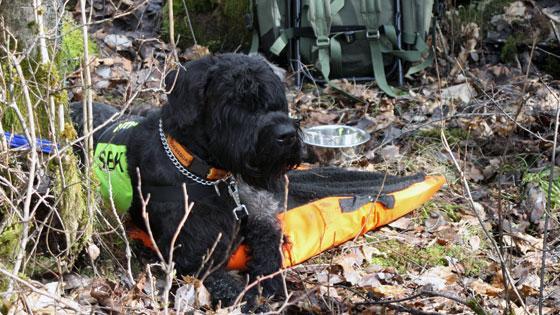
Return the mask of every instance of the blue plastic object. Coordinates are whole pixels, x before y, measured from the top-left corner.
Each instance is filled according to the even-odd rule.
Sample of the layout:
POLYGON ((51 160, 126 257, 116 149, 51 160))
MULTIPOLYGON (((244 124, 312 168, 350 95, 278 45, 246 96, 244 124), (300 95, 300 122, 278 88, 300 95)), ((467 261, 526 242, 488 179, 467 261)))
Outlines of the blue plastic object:
MULTIPOLYGON (((9 147, 13 148, 30 149, 29 143, 27 139, 24 135, 13 134, 9 132, 4 132, 4 135, 8 143, 9 147)), ((51 141, 42 139, 36 139, 36 145, 38 150, 44 153, 51 154, 54 147, 54 145, 51 141)))

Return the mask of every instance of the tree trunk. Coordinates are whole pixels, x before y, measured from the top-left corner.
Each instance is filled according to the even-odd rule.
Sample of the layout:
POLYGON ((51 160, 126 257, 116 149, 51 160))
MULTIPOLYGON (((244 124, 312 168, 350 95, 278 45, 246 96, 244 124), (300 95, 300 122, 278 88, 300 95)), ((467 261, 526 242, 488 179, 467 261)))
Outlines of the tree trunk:
MULTIPOLYGON (((71 149, 59 154, 58 149, 49 155, 24 151, 13 151, 0 155, 0 177, 10 184, 5 186, 0 180, 0 266, 14 266, 14 271, 39 273, 60 266, 64 269, 70 268, 74 259, 88 241, 91 234, 91 226, 86 205, 84 179, 78 167, 78 160, 71 149)), ((59 14, 65 14, 60 0, 47 0, 34 12, 34 0, 0 0, 0 138, 3 138, 4 131, 25 135, 27 139, 47 139, 56 143, 62 148, 77 136, 68 116, 68 98, 61 79, 60 67, 55 63, 60 45, 52 40, 62 26, 59 14), (40 37, 41 31, 49 35, 40 37)), ((8 139, 0 139, 0 147, 4 150, 8 139)))

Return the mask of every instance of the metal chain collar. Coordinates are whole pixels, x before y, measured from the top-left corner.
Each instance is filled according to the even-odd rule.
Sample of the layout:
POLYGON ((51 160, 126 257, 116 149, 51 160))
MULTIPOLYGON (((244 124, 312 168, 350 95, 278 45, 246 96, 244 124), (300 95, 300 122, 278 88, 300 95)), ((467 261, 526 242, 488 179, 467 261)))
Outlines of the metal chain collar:
POLYGON ((174 165, 183 175, 197 183, 207 186, 213 186, 211 185, 217 186, 221 182, 225 182, 229 177, 229 176, 225 178, 214 181, 210 181, 202 178, 192 173, 179 162, 171 150, 169 146, 162 127, 162 121, 160 118, 159 123, 159 132, 161 141, 165 152, 168 157, 174 165))
POLYGON ((228 188, 228 192, 235 202, 236 206, 232 211, 236 220, 241 220, 239 219, 248 216, 248 211, 245 205, 241 202, 238 190, 238 185, 234 178, 230 174, 228 177, 213 181, 206 180, 192 173, 179 162, 171 150, 169 146, 162 127, 162 121, 160 118, 159 123, 159 131, 160 137, 165 153, 174 165, 183 175, 197 183, 207 186, 214 186, 217 194, 220 195, 218 184, 227 181, 228 188), (237 212, 241 212, 239 216, 237 212))

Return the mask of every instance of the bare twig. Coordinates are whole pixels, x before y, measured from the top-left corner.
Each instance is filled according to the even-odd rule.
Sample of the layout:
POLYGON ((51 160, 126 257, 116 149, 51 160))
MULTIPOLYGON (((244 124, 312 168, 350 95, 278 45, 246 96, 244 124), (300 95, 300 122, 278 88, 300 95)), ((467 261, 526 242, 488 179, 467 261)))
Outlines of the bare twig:
POLYGON ((168 4, 168 10, 169 30, 169 38, 171 46, 172 52, 176 62, 180 61, 179 60, 177 53, 175 38, 174 16, 173 11, 173 3, 168 4))
MULTIPOLYGON (((475 215, 484 234, 492 246, 497 255, 502 266, 506 266, 505 261, 497 244, 484 225, 482 218, 478 211, 472 196, 468 182, 464 173, 450 147, 444 132, 445 128, 445 121, 441 121, 440 137, 446 151, 451 158, 454 165, 460 177, 464 189, 466 193, 466 198, 470 206, 472 211, 475 215)), ((439 70, 438 58, 435 58, 435 64, 438 86, 438 92, 441 98, 442 91, 441 80, 439 70)), ((511 286, 513 290, 520 302, 526 314, 529 314, 519 292, 515 286, 511 286)), ((511 283, 515 283, 507 267, 503 272, 507 275, 506 279, 511 283)), ((464 75, 468 74, 462 67, 456 58, 453 62, 457 63, 464 75)), ((516 124, 520 125, 508 115, 498 106, 507 117, 513 120, 516 124)), ((495 103, 493 99, 490 100, 495 103)), ((477 78, 473 78, 474 81, 477 78)), ((541 138, 543 140, 547 140, 542 138, 541 138)), ((483 90, 486 95, 486 92, 483 90)))
POLYGON ((544 287, 546 267, 547 242, 549 227, 549 219, 551 215, 552 192, 556 155, 557 141, 559 128, 560 110, 560 101, 557 100, 556 105, 555 127, 553 145, 550 163, 550 170, 547 195, 546 210, 544 214, 544 220, 543 243, 541 263, 540 276, 539 299, 538 306, 539 304, 539 315, 543 315, 544 293, 544 287))
POLYGON ((19 283, 30 289, 32 291, 36 293, 50 298, 57 302, 78 313, 82 313, 84 311, 77 304, 72 301, 60 297, 52 294, 50 292, 37 288, 32 284, 28 281, 22 279, 14 275, 8 271, 0 267, 0 273, 14 281, 19 283))
POLYGON ((132 270, 131 263, 132 253, 125 228, 122 222, 118 213, 114 202, 112 186, 112 183, 109 179, 109 196, 110 204, 113 215, 114 215, 121 233, 121 236, 125 244, 125 255, 127 259, 127 275, 132 286, 136 283, 132 274, 132 270))
MULTIPOLYGON (((238 296, 233 304, 234 305, 238 305, 241 301, 246 293, 251 289, 256 286, 261 282, 275 277, 276 276, 281 274, 290 268, 285 268, 287 269, 281 269, 275 272, 268 275, 264 275, 260 277, 251 283, 248 284, 242 291, 238 296)), ((289 295, 288 294, 285 298, 289 300, 289 295)))
POLYGON ((89 131, 93 130, 92 94, 91 87, 91 75, 90 68, 89 45, 86 12, 86 0, 80 0, 80 5, 82 28, 82 38, 83 52, 82 69, 81 76, 83 84, 83 92, 84 96, 83 101, 83 130, 85 134, 89 134, 89 136, 85 138, 85 152, 84 156, 85 172, 87 178, 85 187, 86 193, 86 206, 88 213, 88 224, 92 224, 95 214, 93 209, 94 205, 94 198, 91 179, 93 158, 93 133, 89 131))
POLYGON ((188 8, 186 2, 186 0, 182 0, 183 6, 185 10, 185 13, 186 17, 193 40, 194 45, 198 45, 197 41, 192 24, 188 8))
MULTIPOLYGON (((16 71, 20 81, 24 95, 25 104, 29 122, 27 126, 28 130, 31 151, 30 166, 26 191, 26 195, 23 208, 22 229, 18 250, 14 264, 13 275, 17 275, 22 267, 23 262, 26 251, 26 247, 29 240, 29 231, 31 220, 30 213, 30 209, 32 198, 34 191, 34 181, 36 174, 38 158, 37 152, 34 113, 28 86, 21 67, 20 62, 11 52, 7 52, 16 71)), ((13 287, 13 278, 10 278, 7 292, 9 295, 13 287)))
POLYGON ((137 187, 139 194, 142 207, 142 215, 146 228, 148 234, 155 250, 161 262, 162 268, 166 275, 166 281, 163 294, 164 314, 168 314, 169 300, 169 294, 172 286, 172 282, 175 274, 175 266, 173 260, 173 256, 176 241, 195 203, 189 203, 188 195, 185 184, 182 185, 185 202, 185 211, 184 215, 179 223, 171 241, 167 260, 165 260, 160 249, 155 240, 150 226, 149 215, 147 211, 147 207, 150 197, 150 193, 145 199, 143 196, 141 187, 141 176, 139 168, 136 169, 138 180, 138 185, 137 187))
POLYGON ((525 94, 528 84, 528 82, 530 71, 532 64, 533 55, 534 53, 538 38, 538 37, 539 36, 535 35, 533 37, 533 41, 529 59, 527 66, 525 78, 521 94, 518 101, 518 108, 516 112, 514 117, 515 121, 518 121, 518 119, 523 109, 525 102, 525 94))
MULTIPOLYGON (((472 211, 475 215, 485 236, 492 246, 501 263, 505 266, 505 261, 498 246, 493 238, 490 233, 485 226, 481 216, 473 199, 471 193, 470 186, 462 169, 455 157, 450 147, 442 128, 440 135, 443 144, 445 149, 450 157, 458 173, 463 185, 466 194, 466 198, 470 205, 472 211)), ((512 286, 512 288, 523 307, 525 312, 529 314, 521 296, 521 295, 515 286, 512 286)), ((515 283, 509 271, 506 268, 506 274, 508 279, 511 283, 515 283)))
POLYGON ((183 183, 182 186, 184 198, 184 214, 175 232, 171 241, 167 263, 163 265, 166 267, 166 283, 163 294, 164 314, 168 314, 169 299, 169 295, 172 285, 173 278, 175 274, 175 265, 173 260, 173 256, 175 248, 175 244, 178 237, 193 207, 194 203, 189 203, 188 193, 187 192, 185 183, 183 183))
POLYGON ((289 186, 289 178, 287 174, 285 174, 284 177, 285 182, 284 185, 284 197, 283 210, 285 213, 288 209, 288 204, 289 186))

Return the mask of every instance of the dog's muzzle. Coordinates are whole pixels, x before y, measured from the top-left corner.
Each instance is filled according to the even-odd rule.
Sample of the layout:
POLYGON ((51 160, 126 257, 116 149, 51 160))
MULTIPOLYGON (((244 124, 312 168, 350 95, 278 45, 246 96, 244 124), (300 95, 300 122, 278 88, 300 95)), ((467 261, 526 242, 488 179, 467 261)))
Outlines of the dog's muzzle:
POLYGON ((290 123, 279 124, 274 126, 272 132, 274 140, 275 138, 276 143, 282 146, 290 146, 294 145, 298 138, 297 130, 293 123, 289 122, 290 123))

